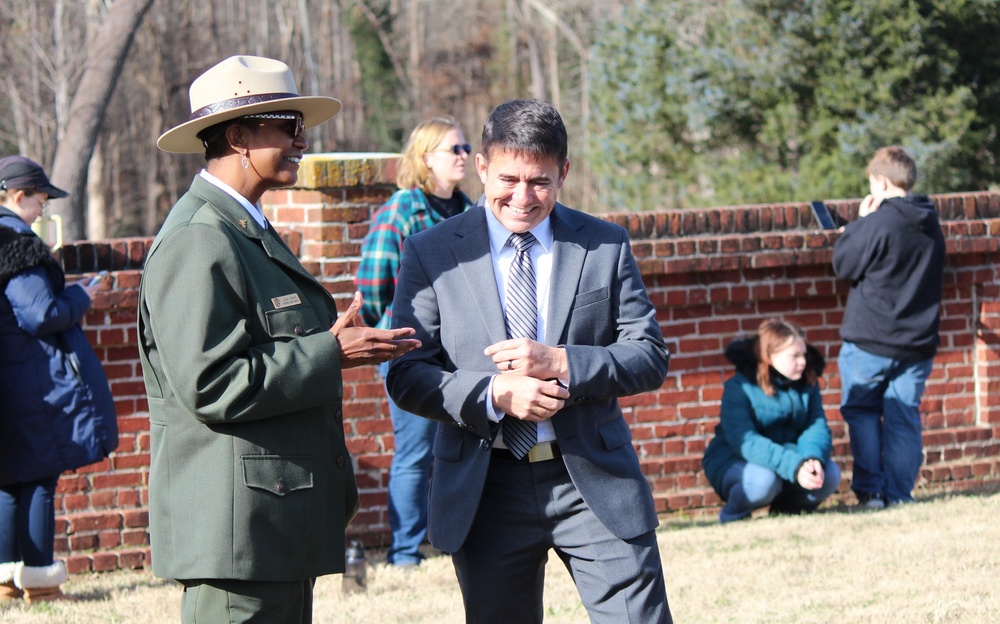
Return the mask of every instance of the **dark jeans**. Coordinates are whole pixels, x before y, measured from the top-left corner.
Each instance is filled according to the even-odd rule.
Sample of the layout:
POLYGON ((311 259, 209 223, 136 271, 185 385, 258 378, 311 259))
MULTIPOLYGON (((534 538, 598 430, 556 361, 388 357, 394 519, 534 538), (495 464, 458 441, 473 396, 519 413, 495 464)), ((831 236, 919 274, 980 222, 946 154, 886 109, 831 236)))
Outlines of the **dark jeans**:
POLYGON ((23 561, 26 566, 35 567, 51 566, 54 562, 54 495, 59 475, 25 483, 0 486, 0 563, 9 563, 23 561))

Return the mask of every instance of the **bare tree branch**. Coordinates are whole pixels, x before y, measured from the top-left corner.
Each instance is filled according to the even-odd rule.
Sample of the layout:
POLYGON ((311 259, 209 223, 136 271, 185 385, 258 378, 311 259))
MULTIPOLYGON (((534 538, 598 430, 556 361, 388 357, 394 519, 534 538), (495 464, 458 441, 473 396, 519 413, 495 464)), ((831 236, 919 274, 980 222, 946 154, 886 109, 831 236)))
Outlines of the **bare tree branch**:
POLYGON ((65 240, 78 240, 84 236, 86 181, 88 166, 104 116, 106 106, 121 73, 125 58, 144 15, 154 0, 118 0, 109 12, 106 20, 96 32, 96 37, 103 45, 88 46, 87 66, 72 102, 65 134, 59 144, 52 169, 52 177, 55 183, 71 193, 69 198, 54 201, 54 211, 63 217, 65 240))

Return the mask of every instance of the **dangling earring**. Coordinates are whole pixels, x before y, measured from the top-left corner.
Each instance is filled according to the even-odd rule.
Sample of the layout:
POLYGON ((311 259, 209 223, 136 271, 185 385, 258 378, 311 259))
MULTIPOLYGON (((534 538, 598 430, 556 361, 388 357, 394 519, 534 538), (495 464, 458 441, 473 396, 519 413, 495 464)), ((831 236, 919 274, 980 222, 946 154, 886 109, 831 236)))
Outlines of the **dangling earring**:
POLYGON ((244 169, 248 169, 250 164, 249 156, 249 152, 247 151, 244 155, 241 160, 241 165, 244 169))

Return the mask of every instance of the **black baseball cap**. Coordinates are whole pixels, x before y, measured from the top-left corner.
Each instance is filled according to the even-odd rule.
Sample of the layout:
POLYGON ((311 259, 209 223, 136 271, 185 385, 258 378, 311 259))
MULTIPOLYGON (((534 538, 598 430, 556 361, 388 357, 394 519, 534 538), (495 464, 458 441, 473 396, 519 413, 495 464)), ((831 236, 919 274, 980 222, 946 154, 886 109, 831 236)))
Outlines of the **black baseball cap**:
POLYGON ((45 193, 50 198, 63 198, 68 196, 67 192, 52 185, 42 167, 30 159, 16 155, 0 158, 0 190, 33 190, 45 193))

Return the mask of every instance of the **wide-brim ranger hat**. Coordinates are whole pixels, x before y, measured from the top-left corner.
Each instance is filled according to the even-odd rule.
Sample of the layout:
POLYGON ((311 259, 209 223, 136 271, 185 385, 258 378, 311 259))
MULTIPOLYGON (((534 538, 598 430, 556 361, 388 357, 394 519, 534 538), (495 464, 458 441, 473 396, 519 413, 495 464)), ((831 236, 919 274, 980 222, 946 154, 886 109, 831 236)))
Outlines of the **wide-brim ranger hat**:
POLYGON ((204 153, 206 147, 197 136, 199 132, 221 122, 252 114, 288 110, 302 112, 304 128, 309 128, 320 124, 335 116, 341 110, 341 102, 333 97, 299 95, 290 69, 284 62, 262 57, 239 55, 229 58, 208 69, 191 84, 189 91, 191 113, 189 120, 167 131, 158 138, 157 145, 163 151, 175 153, 204 153))
POLYGON ((40 164, 22 156, 14 155, 0 158, 0 190, 31 190, 43 192, 50 198, 55 199, 67 197, 68 193, 52 184, 40 164))

